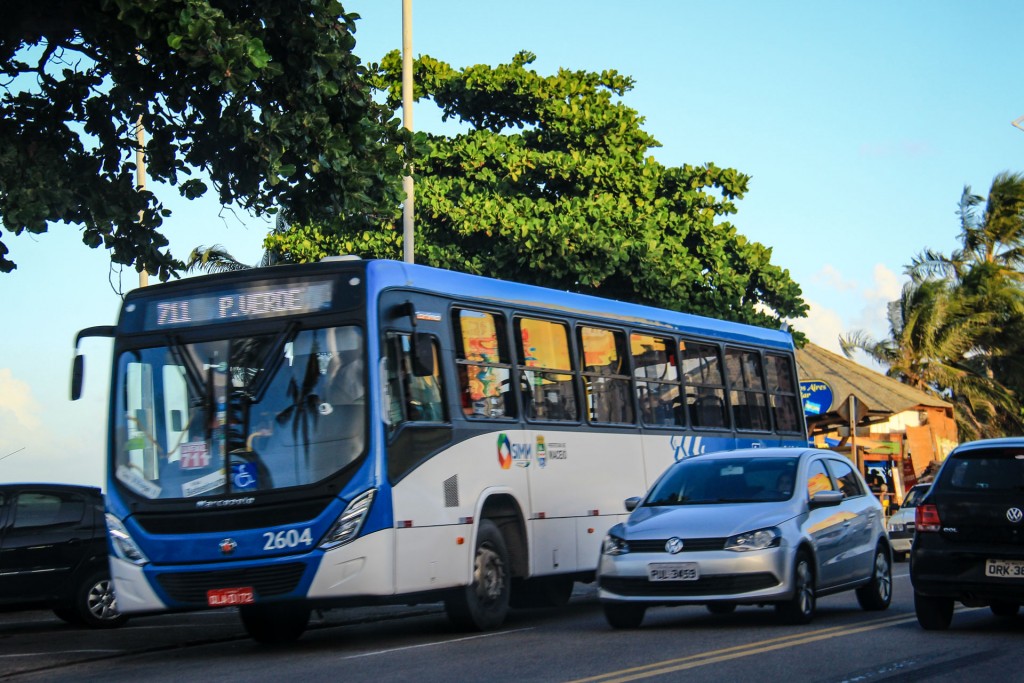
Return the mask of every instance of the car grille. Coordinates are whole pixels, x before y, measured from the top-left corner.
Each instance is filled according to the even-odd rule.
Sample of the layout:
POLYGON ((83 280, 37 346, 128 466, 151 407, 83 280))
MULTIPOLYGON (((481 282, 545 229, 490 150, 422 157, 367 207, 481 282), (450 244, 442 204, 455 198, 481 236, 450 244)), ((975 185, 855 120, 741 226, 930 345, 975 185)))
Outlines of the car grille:
POLYGON ((600 588, 621 596, 674 597, 697 597, 711 595, 731 595, 761 590, 778 585, 781 581, 769 571, 749 574, 704 576, 695 581, 649 581, 645 578, 602 577, 600 581, 600 588))
MULTIPOLYGON (((682 538, 683 547, 687 552, 698 551, 711 551, 724 549, 726 538, 682 538)), ((630 552, 649 553, 666 553, 665 546, 669 539, 658 539, 654 540, 632 540, 628 541, 630 552)))
POLYGON ((252 586, 257 597, 265 597, 285 594, 294 591, 302 577, 306 566, 301 563, 287 563, 279 565, 226 570, 172 573, 165 573, 157 576, 157 581, 172 599, 181 603, 207 604, 207 591, 211 589, 252 586))

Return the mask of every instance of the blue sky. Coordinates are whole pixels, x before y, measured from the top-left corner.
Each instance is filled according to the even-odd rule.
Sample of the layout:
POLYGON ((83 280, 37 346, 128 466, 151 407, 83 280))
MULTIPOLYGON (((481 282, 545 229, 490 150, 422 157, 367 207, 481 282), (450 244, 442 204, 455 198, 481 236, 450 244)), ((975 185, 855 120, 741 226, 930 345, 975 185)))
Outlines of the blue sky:
MULTIPOLYGON (((837 335, 861 328, 879 337, 886 333, 885 304, 899 294, 904 266, 925 247, 948 253, 958 244, 957 202, 965 184, 983 195, 999 171, 1024 171, 1024 133, 1010 124, 1024 113, 1019 30, 1024 23, 1024 4, 1017 0, 970 3, 939 0, 891 2, 648 1, 626 4, 601 0, 492 3, 446 0, 413 0, 413 53, 430 55, 456 66, 507 63, 520 49, 536 53, 536 71, 613 69, 636 79, 624 102, 646 118, 644 128, 663 144, 650 152, 665 165, 712 162, 752 175, 749 191, 731 220, 741 234, 773 248, 773 262, 791 272, 812 308, 810 317, 795 324, 816 343, 837 351, 837 335)), ((102 485, 110 343, 88 339, 82 346, 88 357, 84 400, 72 404, 67 397, 74 333, 89 325, 114 324, 120 300, 114 289, 128 291, 139 283, 134 271, 111 270, 107 253, 81 245, 79 228, 57 224, 41 236, 3 234, 19 270, 0 276, 3 331, 0 337, 0 481, 43 480, 102 485)), ((182 258, 196 245, 222 244, 242 260, 257 262, 269 220, 223 209, 211 201, 185 202, 168 189, 154 188, 175 213, 164 227, 174 253, 182 258)), ((355 52, 367 63, 401 46, 401 0, 350 0, 345 9, 360 14, 355 52)), ((416 128, 436 129, 440 119, 425 102, 414 109, 416 128)))

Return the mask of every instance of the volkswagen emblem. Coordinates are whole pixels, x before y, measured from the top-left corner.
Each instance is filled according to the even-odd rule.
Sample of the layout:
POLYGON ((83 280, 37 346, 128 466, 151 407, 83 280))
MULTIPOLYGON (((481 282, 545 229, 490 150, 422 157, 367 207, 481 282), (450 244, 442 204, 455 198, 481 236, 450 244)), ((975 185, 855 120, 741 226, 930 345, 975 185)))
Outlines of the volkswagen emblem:
POLYGON ((666 541, 665 548, 666 552, 672 554, 676 554, 682 551, 684 546, 683 541, 677 537, 673 537, 666 541))
POLYGON ((226 538, 219 543, 219 548, 222 554, 227 555, 232 554, 237 547, 237 542, 230 538, 226 538))
POLYGON ((1020 523, 1024 518, 1024 514, 1020 508, 1014 507, 1007 510, 1006 514, 1006 518, 1012 523, 1020 523))

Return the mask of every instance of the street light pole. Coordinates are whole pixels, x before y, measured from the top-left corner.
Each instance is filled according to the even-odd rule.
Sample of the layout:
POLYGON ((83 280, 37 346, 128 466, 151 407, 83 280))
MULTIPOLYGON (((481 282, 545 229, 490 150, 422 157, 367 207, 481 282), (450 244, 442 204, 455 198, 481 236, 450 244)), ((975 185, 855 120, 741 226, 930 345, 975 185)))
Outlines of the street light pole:
MULTIPOLYGON (((140 193, 145 190, 146 181, 145 168, 145 159, 144 148, 145 140, 142 115, 140 114, 137 124, 136 176, 137 178, 137 189, 140 193)), ((139 287, 144 287, 148 285, 148 273, 145 269, 139 270, 139 287)), ((139 217, 140 222, 143 220, 144 212, 140 210, 139 217)))
MULTIPOLYGON (((413 69, 412 46, 412 0, 402 0, 402 47, 403 51, 402 64, 402 92, 403 124, 410 133, 413 129, 413 94, 412 73, 413 69)), ((414 263, 414 187, 412 174, 413 170, 411 165, 406 168, 407 173, 403 178, 403 187, 406 197, 403 207, 403 241, 404 263, 414 263)))

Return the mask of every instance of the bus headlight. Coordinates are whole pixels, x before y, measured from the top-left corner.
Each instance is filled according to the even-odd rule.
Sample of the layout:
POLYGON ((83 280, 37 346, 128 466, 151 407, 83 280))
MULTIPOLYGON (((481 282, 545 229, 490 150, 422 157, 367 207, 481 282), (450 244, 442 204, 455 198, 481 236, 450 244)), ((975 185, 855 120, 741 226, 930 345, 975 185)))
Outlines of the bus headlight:
POLYGON ((346 544, 357 537, 368 514, 377 489, 371 489, 352 500, 344 510, 320 544, 322 549, 331 549, 346 544))
POLYGON ((107 512, 106 519, 109 539, 115 555, 119 558, 136 565, 141 566, 149 563, 148 559, 132 538, 123 523, 113 515, 107 512))

